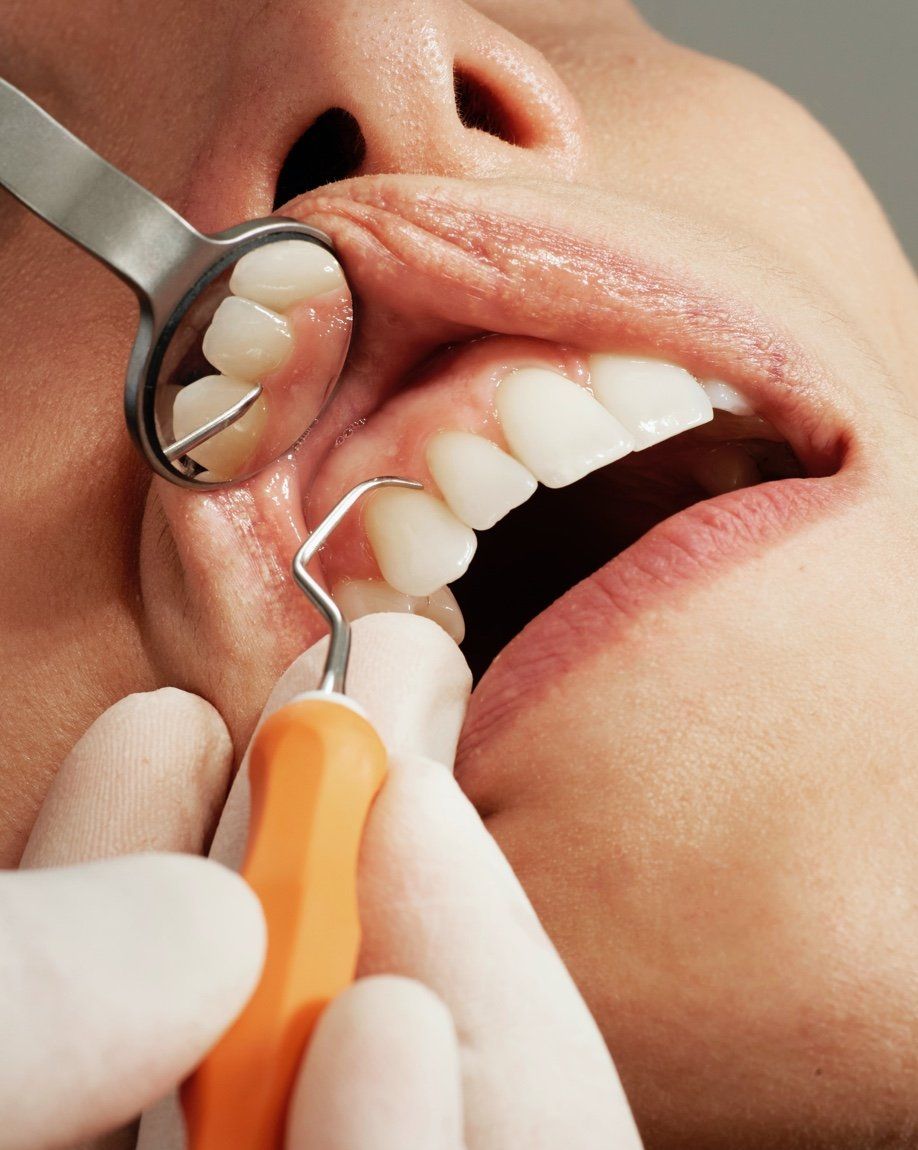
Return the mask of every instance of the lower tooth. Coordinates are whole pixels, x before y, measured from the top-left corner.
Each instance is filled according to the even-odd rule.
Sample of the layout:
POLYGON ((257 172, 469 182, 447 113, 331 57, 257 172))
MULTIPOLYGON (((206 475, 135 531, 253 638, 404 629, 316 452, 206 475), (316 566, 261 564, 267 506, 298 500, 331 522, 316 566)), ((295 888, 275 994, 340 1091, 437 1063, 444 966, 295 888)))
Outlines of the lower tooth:
MULTIPOLYGON (((228 427, 204 443, 188 452, 189 457, 213 474, 213 478, 222 480, 239 474, 256 451, 267 416, 267 405, 263 394, 245 414, 228 427)), ((183 387, 176 396, 172 410, 173 434, 176 441, 186 437, 224 413, 251 392, 252 384, 215 375, 202 378, 183 387)))
POLYGON ((503 379, 497 389, 496 406, 503 433, 512 452, 544 486, 555 488, 566 486, 630 452, 634 445, 632 436, 612 415, 585 390, 565 377, 543 368, 529 368, 514 372, 503 379))
POLYGON ((441 501, 424 491, 390 488, 374 493, 365 511, 366 531, 383 578, 395 589, 409 596, 429 596, 449 582, 455 581, 465 573, 474 555, 477 541, 474 532, 457 518, 441 501))
POLYGON ((399 592, 381 580, 348 580, 337 583, 332 592, 333 598, 349 621, 371 614, 391 612, 419 614, 438 623, 456 643, 461 643, 464 637, 465 629, 462 613, 451 591, 446 586, 426 597, 410 597, 399 592))
POLYGON ((762 481, 762 476, 755 462, 745 450, 734 444, 724 444, 705 454, 694 465, 692 473, 695 481, 711 497, 758 484, 762 481))

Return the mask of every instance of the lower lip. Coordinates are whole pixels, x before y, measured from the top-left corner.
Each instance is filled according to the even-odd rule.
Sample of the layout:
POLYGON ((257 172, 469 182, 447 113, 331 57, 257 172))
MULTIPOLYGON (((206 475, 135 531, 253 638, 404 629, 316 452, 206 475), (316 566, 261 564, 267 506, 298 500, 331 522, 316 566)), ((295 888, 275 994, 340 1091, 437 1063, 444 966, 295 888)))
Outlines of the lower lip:
POLYGON ((849 482, 838 473, 828 478, 785 479, 766 483, 702 501, 665 520, 531 621, 503 650, 474 691, 461 742, 457 775, 466 789, 470 781, 462 767, 462 760, 483 761, 475 753, 498 729, 514 719, 548 687, 597 648, 610 648, 650 607, 690 594, 693 587, 756 555, 839 505, 841 485, 849 482))

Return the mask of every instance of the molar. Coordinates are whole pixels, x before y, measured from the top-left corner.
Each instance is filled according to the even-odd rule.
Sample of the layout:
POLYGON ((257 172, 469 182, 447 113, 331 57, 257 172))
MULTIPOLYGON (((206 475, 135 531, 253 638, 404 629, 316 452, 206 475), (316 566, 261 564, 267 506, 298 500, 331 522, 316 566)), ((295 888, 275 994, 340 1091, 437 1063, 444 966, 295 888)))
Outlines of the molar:
POLYGON ((239 380, 256 381, 279 366, 289 354, 293 346, 293 337, 287 319, 249 299, 230 296, 221 302, 203 338, 203 353, 207 360, 221 373, 239 380))
POLYGON ((596 353, 589 358, 591 385, 596 397, 634 436, 635 450, 641 450, 712 420, 713 413, 711 400, 693 376, 681 367, 655 359, 596 353))
POLYGON ((719 380, 706 380, 701 382, 701 386, 710 400, 713 408, 725 411, 738 416, 749 416, 755 414, 754 409, 745 397, 734 386, 719 380))
POLYGON ((444 586, 427 597, 408 596, 397 591, 382 580, 344 580, 336 584, 332 591, 333 598, 349 621, 371 614, 389 612, 418 614, 437 622, 457 644, 462 642, 465 631, 464 620, 460 609, 450 589, 444 586))
POLYGON ((624 456, 633 449, 634 441, 628 430, 585 390, 565 377, 544 368, 526 368, 507 375, 497 387, 496 408, 505 438, 514 456, 528 468, 538 481, 551 488, 563 487, 624 456))
POLYGON ((332 255, 318 244, 297 240, 285 240, 264 245, 245 255, 237 262, 230 281, 230 289, 235 295, 247 298, 265 306, 282 312, 300 302, 347 286, 341 267, 332 255))
MULTIPOLYGON (((254 452, 265 424, 268 409, 262 394, 245 414, 231 425, 188 453, 191 458, 211 473, 211 478, 223 480, 239 473, 254 452)), ((251 391, 251 384, 219 375, 212 375, 196 380, 180 390, 174 401, 172 415, 174 436, 176 440, 184 438, 225 412, 251 391)))
POLYGON ((537 488, 536 478, 524 466, 489 440, 464 431, 446 431, 438 434, 428 444, 426 458, 432 476, 451 511, 468 526, 480 530, 489 529, 511 510, 526 501, 537 488))
POLYGON ((365 511, 365 528, 383 578, 398 591, 409 596, 430 596, 445 584, 457 580, 465 573, 475 553, 477 542, 474 532, 454 515, 443 502, 426 492, 389 487, 374 494, 365 511))

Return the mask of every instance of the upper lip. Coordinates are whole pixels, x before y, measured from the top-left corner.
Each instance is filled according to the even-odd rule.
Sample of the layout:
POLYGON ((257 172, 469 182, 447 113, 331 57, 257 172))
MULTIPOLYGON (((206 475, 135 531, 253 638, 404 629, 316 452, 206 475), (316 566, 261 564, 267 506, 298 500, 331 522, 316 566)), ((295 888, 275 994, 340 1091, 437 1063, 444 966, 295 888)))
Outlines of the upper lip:
POLYGON ((611 200, 608 218, 597 210, 595 195, 583 200, 575 189, 401 175, 361 177, 300 197, 284 213, 319 227, 332 237, 355 295, 358 323, 352 360, 364 358, 378 374, 377 386, 366 391, 363 409, 348 408, 349 417, 363 419, 421 357, 443 343, 486 332, 537 337, 593 351, 625 351, 672 360, 702 378, 720 377, 734 384, 789 443, 809 475, 827 475, 839 467, 841 446, 850 438, 832 382, 817 361, 793 337, 737 293, 727 300, 705 285, 705 265, 721 266, 723 257, 667 220, 647 224, 646 213, 611 200), (365 322, 375 312, 386 312, 386 325, 365 322))

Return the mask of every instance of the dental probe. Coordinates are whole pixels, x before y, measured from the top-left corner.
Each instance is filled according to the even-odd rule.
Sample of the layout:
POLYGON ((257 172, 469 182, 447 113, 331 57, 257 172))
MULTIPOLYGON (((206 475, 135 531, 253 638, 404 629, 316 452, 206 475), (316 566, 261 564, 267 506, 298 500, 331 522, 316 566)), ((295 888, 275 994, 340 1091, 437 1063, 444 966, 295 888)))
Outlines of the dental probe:
POLYGON ((344 694, 351 630, 335 602, 308 573, 308 564, 336 526, 364 495, 386 485, 420 489, 422 484, 395 476, 367 479, 345 495, 299 549, 293 562, 293 578, 331 627, 329 646, 319 689, 298 696, 273 714, 257 732, 250 757, 251 821, 243 874, 262 902, 268 929, 267 959, 259 985, 242 1014, 182 1088, 189 1150, 282 1150, 288 1103, 303 1054, 322 1008, 354 979, 360 941, 357 895, 357 869, 360 844, 369 809, 387 774, 387 751, 363 711, 344 694))
POLYGON ((176 369, 188 360, 196 336, 225 296, 230 272, 241 256, 267 244, 297 239, 318 246, 334 257, 332 241, 320 231, 294 220, 276 215, 243 223, 212 235, 201 234, 161 200, 98 155, 13 85, 0 77, 0 184, 34 213, 108 267, 132 288, 139 302, 139 323, 125 379, 124 408, 129 432, 152 471, 182 486, 213 487, 247 478, 293 447, 319 415, 337 378, 319 380, 307 413, 297 404, 272 403, 257 383, 235 402, 180 439, 172 431, 174 400, 185 380, 175 380, 176 369), (188 454, 238 421, 260 400, 266 409, 266 425, 251 458, 238 473, 217 478, 196 463, 188 454))

